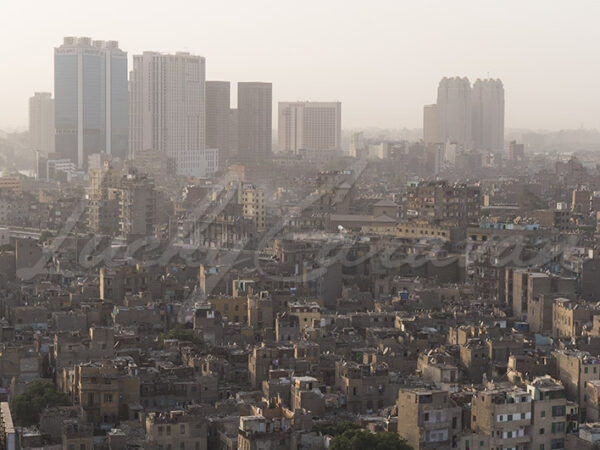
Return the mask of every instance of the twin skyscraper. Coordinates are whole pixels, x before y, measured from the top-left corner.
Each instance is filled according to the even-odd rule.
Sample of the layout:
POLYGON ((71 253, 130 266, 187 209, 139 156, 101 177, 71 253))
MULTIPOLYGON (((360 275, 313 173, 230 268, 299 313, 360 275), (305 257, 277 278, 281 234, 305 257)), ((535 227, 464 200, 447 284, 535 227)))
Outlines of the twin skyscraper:
POLYGON ((452 143, 457 144, 463 148, 493 152, 502 152, 504 145, 504 118, 505 108, 503 83, 498 79, 492 79, 476 80, 472 87, 468 79, 459 77, 449 78, 444 77, 439 83, 436 104, 424 106, 423 136, 425 144, 446 143, 452 143))

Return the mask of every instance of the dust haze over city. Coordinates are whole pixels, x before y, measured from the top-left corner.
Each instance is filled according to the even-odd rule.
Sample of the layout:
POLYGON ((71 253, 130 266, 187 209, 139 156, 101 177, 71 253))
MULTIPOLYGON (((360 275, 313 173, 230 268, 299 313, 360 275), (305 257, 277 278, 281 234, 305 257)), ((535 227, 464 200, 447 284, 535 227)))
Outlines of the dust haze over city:
POLYGON ((2 67, 0 86, 0 449, 129 450, 285 449, 518 450, 596 449, 600 446, 600 129, 599 2, 383 1, 107 1, 95 4, 61 0, 5 2, 0 10, 2 67))

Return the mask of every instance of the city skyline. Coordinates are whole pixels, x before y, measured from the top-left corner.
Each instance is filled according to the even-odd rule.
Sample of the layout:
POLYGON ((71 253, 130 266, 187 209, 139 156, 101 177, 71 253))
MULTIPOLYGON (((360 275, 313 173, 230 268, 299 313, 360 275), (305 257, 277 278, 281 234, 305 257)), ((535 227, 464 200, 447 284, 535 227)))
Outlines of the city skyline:
MULTIPOLYGON (((31 14, 24 6, 11 4, 3 17, 29 13, 34 31, 21 39, 22 52, 3 51, 8 57, 0 81, 4 103, 10 107, 0 113, 0 129, 25 128, 27 123, 27 100, 35 92, 52 92, 52 68, 50 50, 64 35, 107 36, 118 41, 129 56, 147 51, 169 52, 186 51, 207 57, 207 80, 273 82, 273 102, 299 100, 339 101, 344 103, 344 127, 419 128, 422 120, 422 105, 435 102, 430 86, 444 76, 467 76, 472 80, 489 77, 502 79, 506 90, 506 127, 539 129, 600 128, 600 102, 588 94, 592 88, 597 63, 584 56, 591 54, 599 33, 590 21, 598 4, 583 2, 568 9, 533 1, 516 9, 516 2, 474 10, 474 2, 463 2, 458 9, 434 2, 425 6, 379 2, 361 15, 360 4, 332 2, 324 6, 322 15, 314 15, 315 2, 298 9, 265 3, 272 15, 261 19, 251 6, 236 2, 235 8, 211 5, 201 14, 199 30, 173 34, 152 32, 164 18, 185 26, 194 16, 195 6, 187 4, 190 14, 173 17, 184 6, 176 2, 171 10, 158 13, 157 5, 151 3, 141 11, 134 3, 120 6, 119 19, 107 21, 113 8, 106 8, 89 17, 73 8, 69 17, 54 17, 50 24, 45 19, 56 6, 41 5, 31 14), (310 19, 314 29, 303 42, 283 25, 292 17, 299 20, 310 19), (340 32, 332 35, 327 26, 334 15, 343 30, 363 20, 366 26, 354 33, 340 32), (430 15, 431 36, 413 27, 430 15), (573 25, 570 33, 560 32, 550 25, 556 21, 573 25), (131 32, 129 21, 132 17, 145 23, 142 31, 131 32), (214 39, 217 24, 230 33, 228 39, 214 39), (252 28, 260 29, 241 44, 234 29, 242 35, 252 28), (401 15, 404 27, 380 26, 401 15), (369 21, 376 23, 383 32, 373 34, 369 21), (358 83, 368 83, 369 90, 353 89, 358 83), (573 70, 577 73, 577 83, 571 83, 573 70), (417 69, 405 69, 412 60, 417 69), (527 21, 529 14, 535 14, 536 21, 527 21), (524 40, 525 35, 535 35, 536 39, 524 40)), ((19 32, 9 20, 3 27, 10 34, 19 32)), ((73 2, 62 2, 61 6, 68 7, 73 2)), ((237 104, 232 92, 232 108, 237 104)))

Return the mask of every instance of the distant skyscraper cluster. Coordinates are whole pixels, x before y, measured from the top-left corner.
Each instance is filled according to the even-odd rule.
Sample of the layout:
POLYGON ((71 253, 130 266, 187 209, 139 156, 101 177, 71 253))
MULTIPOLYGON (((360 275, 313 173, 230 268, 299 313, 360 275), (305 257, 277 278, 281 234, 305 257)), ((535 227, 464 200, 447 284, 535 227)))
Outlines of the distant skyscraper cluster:
POLYGON ((238 82, 238 108, 232 110, 230 100, 230 83, 226 81, 206 81, 206 62, 204 57, 184 52, 168 54, 147 51, 133 57, 133 67, 128 77, 127 53, 120 49, 116 41, 102 41, 84 37, 66 37, 61 46, 54 49, 54 100, 51 93, 36 93, 29 101, 31 146, 44 158, 73 164, 74 169, 85 170, 94 165, 102 154, 124 159, 139 157, 141 152, 156 152, 164 154, 172 161, 179 175, 210 177, 219 167, 224 168, 233 157, 245 162, 260 161, 272 154, 272 83, 238 82))
MULTIPOLYGON (((87 170, 108 155, 122 159, 140 158, 144 152, 165 154, 172 163, 178 175, 202 177, 212 175, 215 171, 227 167, 232 160, 248 163, 259 162, 272 156, 272 84, 263 82, 239 82, 237 86, 237 108, 231 108, 231 86, 229 81, 206 81, 206 61, 204 57, 182 52, 167 54, 147 51, 133 57, 133 68, 128 74, 127 53, 120 49, 117 41, 92 40, 88 37, 65 37, 62 45, 54 49, 54 100, 51 93, 37 93, 29 100, 31 147, 46 161, 59 161, 63 164, 72 164, 73 170, 87 170)), ((282 102, 279 106, 279 151, 307 158, 341 149, 341 102, 282 102)))
POLYGON ((501 81, 493 79, 477 80, 472 87, 468 79, 459 77, 449 78, 444 77, 439 83, 436 104, 425 106, 423 114, 423 135, 425 144, 444 143, 454 143, 466 149, 474 149, 495 152, 503 151, 504 144, 504 89, 501 81))

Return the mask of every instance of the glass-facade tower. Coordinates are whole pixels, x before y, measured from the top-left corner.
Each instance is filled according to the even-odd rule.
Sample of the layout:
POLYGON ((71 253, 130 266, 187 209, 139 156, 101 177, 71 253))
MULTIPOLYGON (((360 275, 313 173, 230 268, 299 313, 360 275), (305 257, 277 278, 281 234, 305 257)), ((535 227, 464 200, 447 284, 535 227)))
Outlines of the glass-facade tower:
POLYGON ((95 153, 105 153, 122 158, 127 157, 128 137, 128 96, 127 73, 127 54, 118 48, 118 43, 114 41, 93 41, 89 38, 66 37, 62 46, 55 48, 54 60, 55 82, 55 151, 65 158, 71 159, 81 169, 86 169, 88 155, 95 153))

